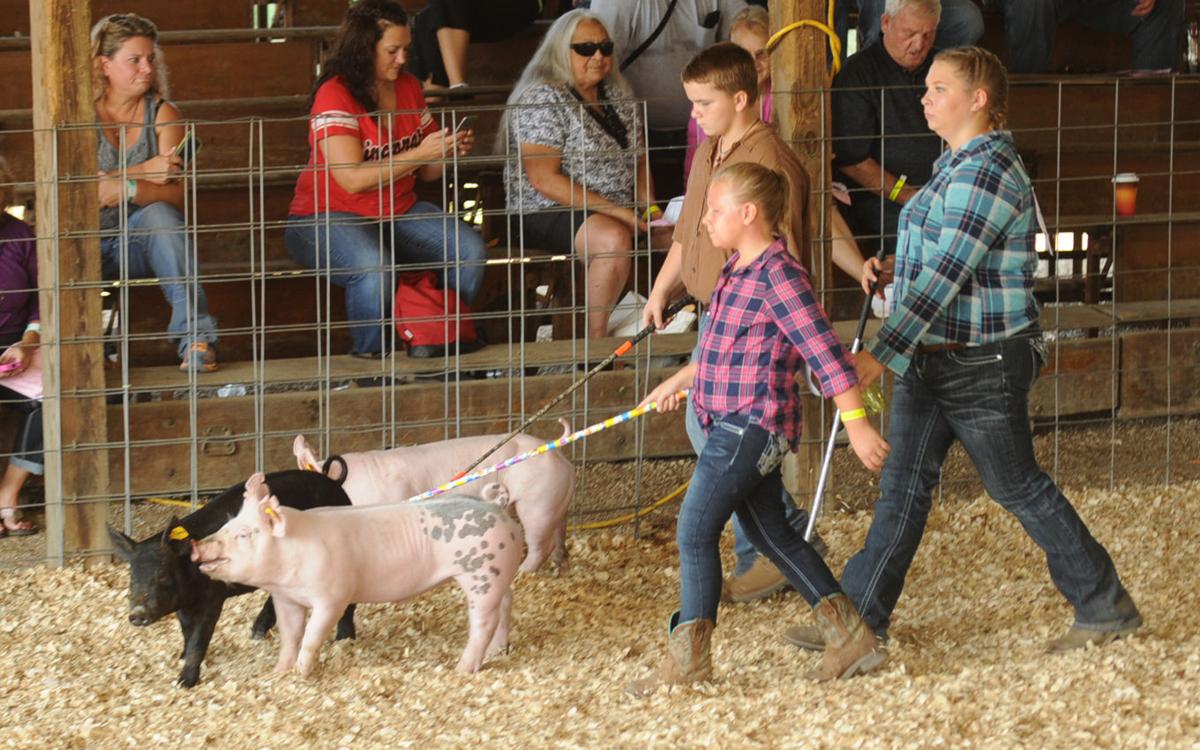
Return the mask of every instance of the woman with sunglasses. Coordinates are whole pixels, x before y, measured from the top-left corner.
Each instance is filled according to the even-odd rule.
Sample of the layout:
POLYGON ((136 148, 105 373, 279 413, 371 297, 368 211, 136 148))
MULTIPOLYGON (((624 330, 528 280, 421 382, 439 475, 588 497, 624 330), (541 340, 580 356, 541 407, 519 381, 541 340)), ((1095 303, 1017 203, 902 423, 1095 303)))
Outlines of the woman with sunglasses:
POLYGON ((510 157, 504 169, 512 238, 522 246, 557 251, 572 248, 585 267, 588 337, 606 336, 609 314, 628 281, 634 235, 648 226, 638 207, 653 203, 640 110, 631 100, 632 92, 616 68, 613 41, 600 19, 588 12, 578 9, 564 14, 551 26, 511 94, 501 127, 497 146, 510 157))

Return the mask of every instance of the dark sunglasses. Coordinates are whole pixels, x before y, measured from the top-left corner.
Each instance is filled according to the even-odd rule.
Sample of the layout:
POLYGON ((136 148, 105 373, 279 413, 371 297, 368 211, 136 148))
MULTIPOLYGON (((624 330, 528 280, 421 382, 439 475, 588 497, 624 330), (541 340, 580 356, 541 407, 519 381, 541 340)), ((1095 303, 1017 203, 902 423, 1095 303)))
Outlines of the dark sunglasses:
POLYGON ((570 49, 580 56, 587 58, 593 57, 598 50, 604 57, 608 57, 612 55, 614 50, 614 44, 610 39, 600 43, 588 42, 571 44, 570 49))

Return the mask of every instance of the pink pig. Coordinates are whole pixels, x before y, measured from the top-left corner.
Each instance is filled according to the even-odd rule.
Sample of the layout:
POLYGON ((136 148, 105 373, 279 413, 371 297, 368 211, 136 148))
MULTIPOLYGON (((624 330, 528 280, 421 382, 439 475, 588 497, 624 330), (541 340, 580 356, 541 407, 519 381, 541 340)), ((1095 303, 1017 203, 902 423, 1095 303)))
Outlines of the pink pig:
MULTIPOLYGON (((492 447, 503 436, 491 435, 462 438, 421 445, 332 456, 325 461, 319 459, 302 434, 295 438, 293 449, 300 469, 324 471, 333 479, 345 478, 343 488, 354 505, 369 505, 411 497, 450 481, 462 470, 492 447)), ((536 571, 550 555, 560 567, 566 562, 565 534, 567 514, 574 487, 575 473, 572 463, 557 452, 551 451, 496 473, 495 478, 509 491, 513 509, 524 527, 527 555, 520 569, 525 572, 536 571)), ((488 458, 483 467, 490 466, 536 448, 545 442, 529 435, 518 434, 488 458)), ((475 496, 477 482, 458 488, 457 493, 475 496)), ((570 424, 560 419, 567 436, 571 431, 570 424)))
POLYGON ((512 582, 522 555, 518 524, 494 503, 463 496, 449 496, 416 503, 392 503, 360 508, 320 508, 302 512, 282 506, 268 492, 262 473, 249 478, 241 512, 213 535, 193 545, 192 559, 200 563, 200 570, 214 579, 266 589, 274 597, 281 647, 275 671, 284 672, 295 666, 301 675, 308 676, 317 664, 320 647, 349 603, 392 602, 414 597, 452 578, 467 594, 470 637, 456 668, 460 672, 477 672, 485 657, 507 649, 512 582), (312 610, 306 626, 305 610, 312 610))

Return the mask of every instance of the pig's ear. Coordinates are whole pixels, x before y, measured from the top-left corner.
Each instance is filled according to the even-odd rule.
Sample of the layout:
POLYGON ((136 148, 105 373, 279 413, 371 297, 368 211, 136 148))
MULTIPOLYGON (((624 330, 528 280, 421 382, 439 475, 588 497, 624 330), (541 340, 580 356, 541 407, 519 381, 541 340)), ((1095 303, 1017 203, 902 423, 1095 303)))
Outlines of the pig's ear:
POLYGON ((307 442, 303 435, 297 435, 293 444, 293 452, 297 460, 297 465, 300 470, 315 471, 320 471, 320 463, 311 447, 307 442))
POLYGON ((164 549, 169 549, 174 546, 174 542, 182 541, 189 538, 188 532, 179 523, 177 516, 172 515, 160 538, 160 546, 164 549))
POLYGON ((132 538, 117 530, 110 525, 106 525, 109 537, 114 547, 114 553, 127 562, 132 555, 134 547, 136 543, 132 538))
POLYGON ((268 494, 264 475, 260 472, 252 475, 245 484, 245 497, 251 498, 257 501, 262 499, 268 494))
POLYGON ((258 506, 260 522, 276 537, 282 537, 286 535, 286 518, 280 511, 280 505, 277 498, 272 495, 259 501, 258 506))

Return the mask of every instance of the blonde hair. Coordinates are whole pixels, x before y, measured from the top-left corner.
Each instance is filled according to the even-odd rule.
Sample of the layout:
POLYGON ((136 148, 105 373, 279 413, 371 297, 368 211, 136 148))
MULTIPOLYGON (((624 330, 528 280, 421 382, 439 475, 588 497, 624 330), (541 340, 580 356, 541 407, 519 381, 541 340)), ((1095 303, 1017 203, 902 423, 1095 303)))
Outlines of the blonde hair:
POLYGON ((994 53, 976 46, 949 49, 938 53, 933 60, 952 64, 970 91, 982 88, 987 94, 987 115, 990 125, 995 129, 1003 129, 1007 126, 1008 106, 1008 81, 1005 67, 994 53))
POLYGON ((790 188, 788 178, 783 173, 754 162, 738 162, 720 169, 713 178, 712 183, 723 182, 731 189, 734 199, 741 203, 753 203, 758 207, 759 213, 777 235, 784 236, 789 232, 789 214, 790 188))
POLYGON ((150 90, 164 99, 169 98, 168 71, 163 53, 157 43, 158 31, 156 25, 148 19, 138 15, 131 14, 113 14, 100 19, 93 27, 90 33, 93 64, 93 72, 94 100, 99 101, 107 94, 108 82, 102 70, 101 57, 113 58, 125 42, 135 37, 145 37, 151 40, 155 56, 155 80, 150 90))
POLYGON ((750 5, 738 12, 735 16, 730 26, 730 35, 739 28, 744 27, 760 31, 764 37, 770 38, 770 18, 769 13, 765 8, 755 5, 750 5))

